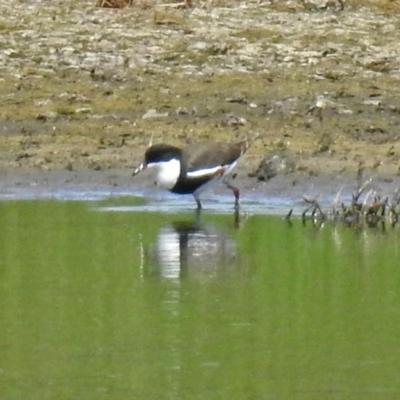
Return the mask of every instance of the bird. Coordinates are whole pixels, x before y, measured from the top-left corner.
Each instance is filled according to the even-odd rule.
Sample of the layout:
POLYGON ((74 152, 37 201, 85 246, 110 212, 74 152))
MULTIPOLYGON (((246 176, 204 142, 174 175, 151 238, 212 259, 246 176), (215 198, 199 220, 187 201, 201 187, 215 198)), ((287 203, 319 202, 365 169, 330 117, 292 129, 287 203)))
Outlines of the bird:
POLYGON ((214 182, 221 181, 233 192, 235 199, 235 209, 239 210, 239 202, 240 192, 238 188, 230 184, 226 179, 227 175, 235 168, 239 159, 248 149, 260 134, 256 133, 251 137, 236 143, 206 142, 193 143, 181 148, 164 143, 150 145, 147 149, 144 156, 144 161, 133 171, 133 177, 147 168, 157 168, 157 183, 171 192, 178 194, 192 194, 197 204, 197 211, 203 208, 200 198, 201 194, 214 182))

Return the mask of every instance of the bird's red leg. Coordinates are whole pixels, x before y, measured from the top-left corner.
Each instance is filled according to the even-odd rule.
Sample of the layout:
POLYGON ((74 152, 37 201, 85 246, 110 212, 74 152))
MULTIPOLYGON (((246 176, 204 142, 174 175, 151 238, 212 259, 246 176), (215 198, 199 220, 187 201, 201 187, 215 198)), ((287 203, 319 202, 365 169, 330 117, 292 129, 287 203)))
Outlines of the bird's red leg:
POLYGON ((227 182, 224 182, 227 187, 232 191, 235 197, 235 209, 239 209, 239 204, 240 192, 238 188, 234 186, 233 186, 227 182))
MULTIPOLYGON (((238 188, 232 185, 228 182, 227 181, 225 176, 222 180, 222 181, 233 193, 235 197, 235 203, 234 207, 236 211, 237 210, 239 209, 239 204, 240 192, 238 188)), ((223 167, 221 167, 216 173, 215 175, 218 176, 223 176, 223 175, 225 172, 225 168, 223 167)))

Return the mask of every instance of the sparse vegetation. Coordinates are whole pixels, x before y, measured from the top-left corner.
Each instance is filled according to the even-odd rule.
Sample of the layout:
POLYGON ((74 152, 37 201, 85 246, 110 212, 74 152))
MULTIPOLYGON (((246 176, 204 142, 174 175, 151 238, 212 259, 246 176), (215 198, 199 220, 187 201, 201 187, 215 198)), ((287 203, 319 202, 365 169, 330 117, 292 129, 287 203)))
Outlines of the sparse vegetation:
MULTIPOLYGON (((333 200, 331 208, 325 209, 320 205, 317 198, 312 198, 305 196, 303 198, 307 206, 302 214, 302 220, 303 224, 310 223, 321 228, 326 221, 340 222, 350 227, 358 229, 366 227, 376 228, 379 224, 384 228, 387 222, 393 227, 399 223, 400 211, 400 189, 395 190, 392 196, 383 196, 373 189, 369 188, 372 179, 363 180, 365 164, 360 163, 357 173, 355 192, 352 194, 350 203, 346 204, 340 200, 342 187, 333 200)), ((294 210, 290 210, 286 216, 286 220, 290 221, 294 210)))
POLYGON ((133 4, 133 0, 97 0, 97 4, 95 4, 99 7, 108 8, 123 8, 129 6, 133 4))

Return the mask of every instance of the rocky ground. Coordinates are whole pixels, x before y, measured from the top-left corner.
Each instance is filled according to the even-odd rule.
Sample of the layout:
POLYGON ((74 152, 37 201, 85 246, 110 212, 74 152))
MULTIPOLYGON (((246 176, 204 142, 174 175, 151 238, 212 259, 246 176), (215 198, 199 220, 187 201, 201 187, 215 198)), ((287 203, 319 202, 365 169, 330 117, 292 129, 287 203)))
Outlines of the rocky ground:
POLYGON ((201 140, 234 141, 257 130, 261 136, 241 162, 236 174, 255 186, 267 181, 285 185, 320 177, 328 186, 332 177, 341 180, 355 175, 360 164, 365 166, 364 174, 397 185, 400 156, 400 7, 396 1, 261 1, 209 0, 186 8, 159 1, 134 1, 130 7, 115 9, 96 7, 95 1, 55 0, 11 0, 0 3, 0 90, 2 102, 0 109, 0 169, 2 186, 46 180, 49 172, 67 183, 71 181, 118 184, 119 180, 129 181, 132 169, 139 161, 152 136, 155 143, 165 141, 179 145, 201 140))

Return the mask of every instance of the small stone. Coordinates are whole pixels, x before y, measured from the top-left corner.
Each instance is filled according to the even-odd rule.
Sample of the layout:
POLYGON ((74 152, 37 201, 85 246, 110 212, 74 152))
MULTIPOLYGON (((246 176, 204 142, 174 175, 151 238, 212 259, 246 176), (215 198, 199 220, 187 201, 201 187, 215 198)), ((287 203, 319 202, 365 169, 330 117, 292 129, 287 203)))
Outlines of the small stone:
POLYGON ((155 109, 149 109, 142 117, 142 119, 155 118, 164 118, 169 116, 169 113, 167 112, 161 113, 159 112, 155 109))
POLYGON ((294 158, 290 156, 283 153, 276 153, 276 152, 267 155, 263 158, 258 167, 255 171, 249 174, 250 177, 256 177, 260 181, 266 181, 273 178, 279 174, 286 174, 295 170, 295 163, 294 158))
POLYGON ((224 121, 223 126, 236 127, 242 126, 246 125, 247 121, 245 118, 236 116, 231 114, 229 116, 228 114, 226 121, 224 121))
POLYGON ((368 105, 374 106, 378 106, 382 105, 382 100, 380 99, 376 99, 376 98, 374 99, 368 99, 363 101, 363 104, 368 105))
POLYGON ((161 94, 170 95, 171 93, 171 89, 167 87, 161 87, 159 90, 161 94))
POLYGON ((185 107, 178 107, 175 112, 178 115, 188 115, 190 114, 189 110, 185 107))
POLYGON ((58 116, 58 113, 54 111, 46 111, 46 112, 38 114, 36 118, 36 119, 40 121, 44 121, 44 122, 48 120, 56 120, 58 116))
POLYGON ((230 103, 237 103, 242 104, 247 103, 246 97, 241 93, 239 91, 238 93, 234 93, 233 96, 229 97, 228 96, 225 100, 230 103))
POLYGON ((92 109, 89 107, 80 107, 82 108, 77 108, 75 111, 76 114, 88 114, 92 112, 92 109))

